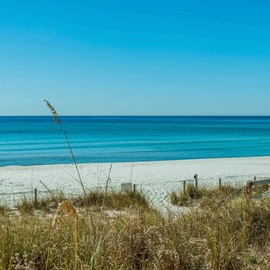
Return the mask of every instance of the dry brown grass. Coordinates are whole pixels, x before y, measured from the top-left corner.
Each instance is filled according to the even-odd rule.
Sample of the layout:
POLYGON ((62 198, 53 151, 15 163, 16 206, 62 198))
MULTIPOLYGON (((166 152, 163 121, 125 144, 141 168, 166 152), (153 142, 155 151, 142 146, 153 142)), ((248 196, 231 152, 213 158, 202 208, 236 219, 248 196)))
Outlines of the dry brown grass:
POLYGON ((52 217, 46 214, 22 215, 11 218, 6 214, 0 217, 1 227, 0 256, 0 269, 47 269, 108 269, 226 269, 270 269, 270 200, 248 200, 244 197, 238 197, 218 205, 214 200, 210 200, 207 207, 191 207, 189 211, 177 217, 163 217, 156 211, 142 205, 134 204, 130 212, 120 212, 112 218, 106 211, 92 211, 92 207, 87 206, 79 209, 78 218, 75 224, 68 225, 63 229, 56 229, 52 227, 52 217))

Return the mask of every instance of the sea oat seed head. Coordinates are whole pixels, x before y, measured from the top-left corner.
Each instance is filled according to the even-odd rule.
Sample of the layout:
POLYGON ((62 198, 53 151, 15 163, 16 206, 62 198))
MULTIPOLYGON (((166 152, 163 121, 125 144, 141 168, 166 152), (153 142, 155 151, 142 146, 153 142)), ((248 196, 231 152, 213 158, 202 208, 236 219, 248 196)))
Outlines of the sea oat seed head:
POLYGON ((46 102, 46 103, 52 114, 56 124, 59 124, 60 122, 59 116, 58 115, 54 107, 46 100, 43 101, 46 102))

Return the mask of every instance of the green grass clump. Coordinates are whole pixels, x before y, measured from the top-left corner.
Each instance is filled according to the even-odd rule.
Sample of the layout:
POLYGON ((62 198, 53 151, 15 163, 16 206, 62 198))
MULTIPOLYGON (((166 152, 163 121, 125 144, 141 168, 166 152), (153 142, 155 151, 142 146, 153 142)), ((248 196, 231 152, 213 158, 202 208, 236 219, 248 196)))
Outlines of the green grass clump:
POLYGON ((19 210, 22 214, 34 214, 35 209, 36 210, 40 210, 43 212, 48 212, 58 207, 58 204, 65 200, 66 198, 63 193, 59 193, 59 194, 52 195, 48 197, 43 197, 35 203, 33 200, 28 199, 24 196, 21 201, 14 205, 15 208, 19 210))
POLYGON ((206 205, 208 205, 210 201, 214 201, 221 200, 225 198, 234 192, 238 189, 237 187, 233 187, 229 185, 225 185, 218 188, 212 189, 207 188, 203 187, 198 189, 197 190, 193 184, 187 184, 185 191, 186 192, 182 191, 178 193, 176 192, 172 192, 171 197, 171 203, 180 206, 191 206, 195 204, 200 203, 201 206, 206 205))
POLYGON ((139 206, 148 207, 148 203, 144 195, 138 192, 128 191, 130 192, 122 192, 116 191, 106 192, 92 191, 85 196, 87 197, 78 197, 74 199, 73 200, 74 204, 80 207, 91 206, 104 207, 112 209, 119 209, 126 208, 135 207, 139 206))
MULTIPOLYGON (((128 192, 113 191, 109 192, 95 191, 91 191, 85 195, 73 197, 69 198, 75 206, 80 207, 88 207, 103 208, 119 210, 127 208, 148 207, 148 203, 145 197, 142 193, 130 191, 128 192)), ((34 210, 40 210, 43 212, 50 212, 58 207, 59 203, 60 203, 68 198, 62 193, 54 195, 42 198, 36 203, 30 200, 25 197, 18 203, 14 206, 23 214, 34 214, 34 210)), ((2 212, 0 206, 0 213, 3 212, 4 214, 4 206, 2 212)))

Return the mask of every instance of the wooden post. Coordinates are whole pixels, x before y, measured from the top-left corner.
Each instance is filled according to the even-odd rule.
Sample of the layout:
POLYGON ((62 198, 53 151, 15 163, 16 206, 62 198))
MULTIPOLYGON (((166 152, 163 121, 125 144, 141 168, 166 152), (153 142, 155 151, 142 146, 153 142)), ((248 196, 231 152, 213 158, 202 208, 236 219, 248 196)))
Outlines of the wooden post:
POLYGON ((219 187, 220 189, 222 185, 221 178, 219 178, 219 187))
POLYGON ((183 193, 185 196, 186 185, 186 181, 184 179, 183 184, 183 193))
POLYGON ((136 192, 136 184, 133 184, 133 192, 136 192))
POLYGON ((256 181, 257 180, 255 175, 254 177, 254 181, 256 181))
POLYGON ((195 183, 195 188, 198 192, 198 174, 196 174, 194 175, 195 183))
POLYGON ((34 203, 36 207, 37 204, 37 188, 35 188, 34 191, 34 203))

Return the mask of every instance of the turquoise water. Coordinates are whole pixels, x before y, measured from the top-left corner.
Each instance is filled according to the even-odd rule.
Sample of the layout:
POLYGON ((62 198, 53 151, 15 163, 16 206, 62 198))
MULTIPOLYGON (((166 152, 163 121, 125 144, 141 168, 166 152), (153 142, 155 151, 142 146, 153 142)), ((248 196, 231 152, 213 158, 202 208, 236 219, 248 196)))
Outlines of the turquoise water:
MULTIPOLYGON (((229 157, 270 156, 270 117, 166 117, 115 117, 65 116, 61 119, 69 138, 77 163, 94 162, 124 162, 170 160, 229 157)), ((55 125, 52 116, 44 117, 0 117, 0 166, 17 165, 58 164, 72 163, 66 140, 60 126, 55 125)))

